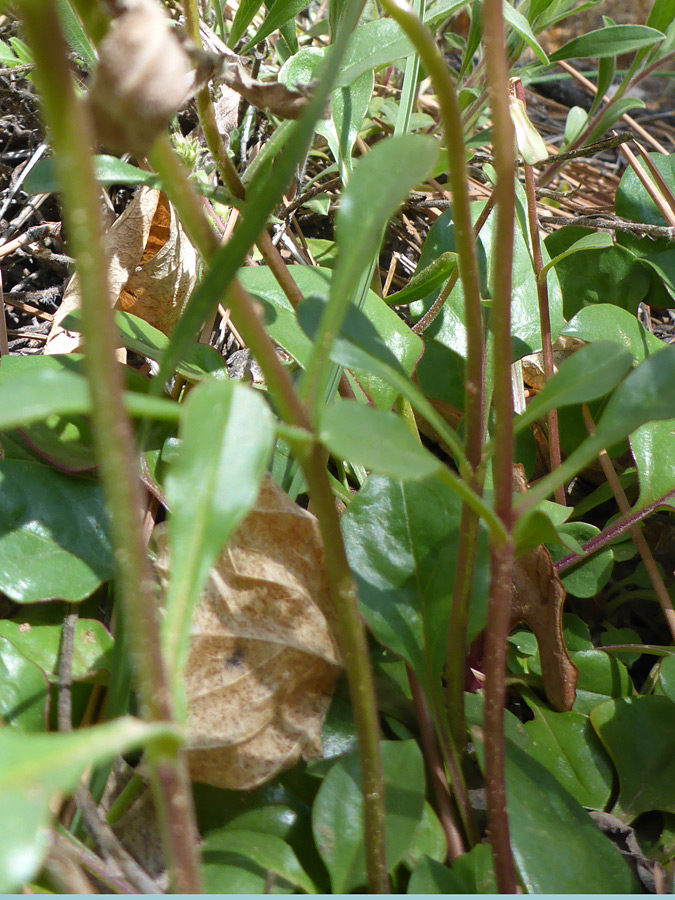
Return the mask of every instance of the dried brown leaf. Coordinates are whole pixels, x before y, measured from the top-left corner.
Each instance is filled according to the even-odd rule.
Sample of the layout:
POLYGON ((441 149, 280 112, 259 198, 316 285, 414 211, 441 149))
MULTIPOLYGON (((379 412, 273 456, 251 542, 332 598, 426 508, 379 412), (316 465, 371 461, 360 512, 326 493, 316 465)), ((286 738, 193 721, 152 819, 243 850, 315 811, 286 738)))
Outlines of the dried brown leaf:
MULTIPOLYGON (((194 617, 186 676, 190 740, 189 761, 192 779, 223 788, 246 789, 257 786, 302 757, 310 758, 321 754, 321 729, 341 663, 333 630, 323 550, 316 518, 296 505, 267 475, 253 510, 238 528, 211 573, 194 617)), ((166 538, 159 526, 156 532, 160 576, 167 566, 166 538)))
MULTIPOLYGON (((175 323, 196 281, 197 271, 197 256, 180 225, 174 210, 159 191, 144 186, 140 188, 125 210, 106 233, 104 241, 109 260, 108 275, 111 296, 118 307, 142 318, 165 333, 169 332, 175 323)), ((71 353, 80 347, 80 334, 63 329, 61 323, 66 315, 80 307, 79 283, 76 275, 68 285, 45 347, 45 354, 71 353)))
POLYGON ((300 85, 293 90, 278 82, 262 82, 252 79, 240 65, 230 64, 223 70, 222 79, 227 86, 240 94, 248 102, 259 109, 268 111, 274 115, 288 119, 297 119, 308 103, 311 85, 300 85))

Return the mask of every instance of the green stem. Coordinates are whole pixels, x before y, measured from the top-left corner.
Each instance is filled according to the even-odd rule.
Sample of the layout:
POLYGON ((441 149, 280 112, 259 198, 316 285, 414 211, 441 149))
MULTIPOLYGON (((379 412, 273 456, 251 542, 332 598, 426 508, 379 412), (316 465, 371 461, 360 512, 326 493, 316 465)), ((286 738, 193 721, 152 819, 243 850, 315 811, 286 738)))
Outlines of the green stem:
MULTIPOLYGON (((86 353, 85 360, 92 401, 92 418, 103 487, 108 506, 119 594, 129 626, 128 639, 142 711, 149 720, 172 721, 170 692, 160 648, 157 613, 140 521, 141 498, 131 428, 123 408, 121 371, 116 359, 116 339, 107 276, 107 261, 104 250, 98 188, 91 163, 92 127, 84 106, 76 97, 67 61, 67 48, 61 34, 58 15, 53 0, 26 0, 21 6, 27 40, 35 58, 35 77, 41 94, 43 115, 50 134, 63 201, 63 212, 71 252, 76 259, 82 306, 82 330, 86 353)), ((147 747, 168 862, 178 891, 192 893, 200 891, 200 878, 196 855, 197 836, 187 773, 174 744, 147 747)))
POLYGON ((483 327, 479 280, 473 228, 471 222, 467 172, 461 116, 454 83, 447 64, 437 47, 431 32, 405 0, 383 0, 383 7, 398 23, 415 47, 432 81, 439 104, 441 120, 447 144, 449 179, 453 200, 453 220, 459 271, 463 286, 467 337, 467 355, 465 389, 465 412, 467 424, 466 455, 473 470, 477 469, 480 464, 482 450, 484 389, 483 376, 483 327))
MULTIPOLYGON (((540 278, 543 262, 539 230, 534 174, 532 166, 525 164, 524 169, 528 225, 530 236, 533 269, 536 279, 544 373, 546 380, 550 379, 554 371, 553 354, 547 277, 540 278)), ((549 459, 551 472, 560 465, 562 460, 560 444, 557 410, 554 408, 547 413, 549 448, 549 459)), ((563 506, 567 505, 564 486, 560 485, 556 490, 555 495, 556 502, 563 506)), ((526 98, 522 83, 518 80, 515 87, 517 97, 525 106, 526 98)))
MULTIPOLYGON (((220 177, 233 195, 243 201, 246 196, 246 190, 229 157, 218 127, 209 88, 206 84, 196 95, 196 102, 199 119, 207 146, 214 159, 220 177)), ((267 231, 263 230, 260 234, 256 243, 267 265, 292 305, 296 308, 303 298, 285 263, 267 231)), ((187 31, 198 48, 202 46, 199 25, 199 12, 196 0, 183 0, 187 31)))
MULTIPOLYGON (((240 332, 262 369, 269 393, 280 416, 286 424, 302 430, 300 439, 294 440, 291 433, 287 435, 305 475, 313 507, 318 519, 325 548, 331 598, 335 610, 340 647, 347 673, 357 727, 363 784, 366 858, 370 890, 375 893, 389 892, 384 849, 384 826, 383 779, 380 756, 377 706, 364 627, 360 617, 358 602, 341 535, 339 523, 321 448, 305 436, 311 436, 311 425, 307 414, 250 298, 235 278, 228 288, 228 301, 240 332)), ((166 182, 167 192, 189 234, 202 231, 191 218, 197 214, 205 219, 205 212, 177 160, 178 169, 169 173, 176 156, 158 141, 153 148, 151 160, 166 182), (182 188, 177 187, 177 178, 182 178, 182 188)), ((208 263, 209 253, 206 247, 205 257, 208 263)))
POLYGON ((502 893, 516 893, 516 882, 506 805, 504 711, 506 692, 506 655, 513 573, 514 546, 511 534, 514 522, 512 502, 513 492, 513 402, 511 382, 511 289, 514 234, 515 197, 514 188, 515 172, 514 131, 509 112, 508 68, 504 50, 504 28, 502 0, 483 0, 483 36, 486 65, 486 77, 492 117, 494 154, 495 158, 497 217, 494 243, 499 249, 499 265, 495 267, 491 328, 493 336, 493 402, 496 450, 493 465, 495 509, 510 536, 502 544, 493 543, 491 550, 491 580, 485 643, 485 709, 484 713, 485 781, 489 832, 498 891, 502 893))

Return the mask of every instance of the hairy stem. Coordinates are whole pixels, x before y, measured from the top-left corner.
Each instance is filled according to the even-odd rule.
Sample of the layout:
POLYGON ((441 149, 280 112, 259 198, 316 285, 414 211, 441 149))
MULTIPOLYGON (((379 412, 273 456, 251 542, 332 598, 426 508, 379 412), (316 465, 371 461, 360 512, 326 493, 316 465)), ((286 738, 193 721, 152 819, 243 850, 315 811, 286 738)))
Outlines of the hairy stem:
MULTIPOLYGON (((675 611, 670 597, 659 571, 649 546, 638 524, 631 524, 630 529, 631 536, 639 553, 661 607, 672 638, 675 643, 675 611)), ((630 511, 630 505, 615 470, 614 465, 606 450, 602 450, 599 455, 600 464, 620 510, 623 515, 628 515, 630 511)), ((587 406, 582 404, 582 413, 585 425, 590 435, 594 431, 595 425, 587 406)))
POLYGON ((504 707, 506 692, 506 645, 509 626, 513 568, 513 540, 511 536, 514 520, 512 503, 513 483, 513 402, 511 379, 510 311, 515 201, 514 186, 515 172, 514 131, 509 112, 508 69, 504 51, 504 26, 501 0, 483 0, 483 35, 486 63, 486 76, 492 117, 495 164, 497 213, 495 244, 499 249, 499 264, 495 269, 492 313, 495 439, 496 450, 493 462, 494 499, 496 511, 509 533, 506 541, 491 547, 491 580, 485 643, 485 698, 484 733, 486 794, 489 832, 498 891, 502 893, 516 893, 516 882, 506 805, 504 724, 504 707))
MULTIPOLYGON (((121 371, 115 357, 116 343, 99 204, 99 190, 94 178, 91 160, 92 127, 84 106, 76 97, 67 61, 67 48, 61 34, 58 15, 53 0, 27 0, 21 6, 26 36, 35 58, 35 76, 41 93, 43 115, 49 129, 62 196, 70 250, 76 259, 82 304, 82 322, 95 437, 103 487, 109 511, 119 594, 129 627, 128 638, 142 711, 149 720, 172 721, 170 693, 160 648, 158 622, 151 576, 141 530, 141 496, 130 424, 123 408, 121 371)), ((166 855, 178 891, 192 893, 200 891, 200 878, 196 855, 197 838, 189 781, 177 752, 164 745, 147 749, 154 785, 164 784, 154 792, 163 828, 166 855)))

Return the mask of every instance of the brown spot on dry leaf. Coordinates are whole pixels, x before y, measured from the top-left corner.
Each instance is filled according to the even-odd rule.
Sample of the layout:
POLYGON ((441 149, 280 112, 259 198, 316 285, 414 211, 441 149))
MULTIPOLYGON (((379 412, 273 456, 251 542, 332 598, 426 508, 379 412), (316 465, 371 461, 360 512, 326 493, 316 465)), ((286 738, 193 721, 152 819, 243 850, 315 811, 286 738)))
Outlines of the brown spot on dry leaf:
MULTIPOLYGON (((164 195, 157 190, 145 186, 140 188, 123 213, 118 217, 103 237, 109 260, 108 277, 111 296, 116 306, 141 318, 165 333, 170 332, 196 282, 197 272, 197 255, 184 232, 173 209, 164 195)), ((45 354, 72 353, 80 347, 80 333, 65 330, 61 324, 66 315, 80 307, 79 280, 74 276, 68 285, 45 347, 45 354)))
MULTIPOLYGON (((528 625, 535 636, 538 645, 545 691, 549 701, 557 710, 564 711, 571 709, 575 701, 578 672, 568 655, 563 636, 562 617, 566 592, 555 571, 552 559, 547 549, 542 545, 518 557, 514 562, 514 568, 510 615, 510 628, 522 622, 528 625)), ((527 486, 523 468, 514 465, 514 489, 518 492, 523 492, 527 486)))
MULTIPOLYGON (((265 476, 255 507, 236 531, 210 575, 194 617, 186 679, 190 739, 189 760, 192 779, 228 789, 252 789, 300 759, 320 756, 322 725, 340 669, 340 658, 333 630, 322 544, 316 519, 291 501, 271 477, 265 476)), ((157 565, 161 577, 166 578, 167 558, 166 537, 160 526, 156 529, 157 565)))

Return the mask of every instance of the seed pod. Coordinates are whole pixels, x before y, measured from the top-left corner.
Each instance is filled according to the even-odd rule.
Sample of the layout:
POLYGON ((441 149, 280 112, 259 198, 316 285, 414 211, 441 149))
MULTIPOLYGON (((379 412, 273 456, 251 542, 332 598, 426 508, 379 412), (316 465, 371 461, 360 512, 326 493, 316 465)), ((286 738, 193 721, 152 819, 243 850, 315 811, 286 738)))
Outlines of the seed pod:
POLYGON ((113 22, 99 49, 99 62, 89 94, 99 141, 111 149, 119 152, 128 151, 138 155, 144 154, 191 94, 194 78, 189 57, 157 0, 126 0, 121 13, 113 22))

